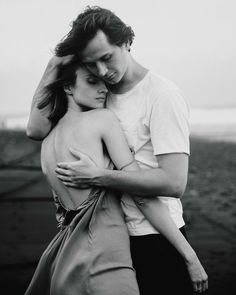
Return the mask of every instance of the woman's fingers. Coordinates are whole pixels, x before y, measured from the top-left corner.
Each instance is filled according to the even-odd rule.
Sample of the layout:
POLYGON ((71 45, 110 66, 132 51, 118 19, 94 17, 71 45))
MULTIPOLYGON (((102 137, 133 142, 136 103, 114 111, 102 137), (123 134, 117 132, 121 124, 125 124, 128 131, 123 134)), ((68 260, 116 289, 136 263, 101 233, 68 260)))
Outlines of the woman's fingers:
POLYGON ((208 288, 208 279, 204 280, 202 280, 197 282, 193 282, 193 289, 195 293, 204 293, 208 288))
POLYGON ((198 294, 203 292, 203 287, 202 282, 194 282, 193 284, 194 288, 193 288, 195 293, 199 293, 198 294))
POLYGON ((204 293, 207 289, 208 291, 208 280, 207 278, 204 282, 203 287, 203 291, 204 293))
POLYGON ((197 256, 195 256, 187 263, 187 267, 192 283, 194 292, 198 293, 202 293, 206 290, 208 289, 208 278, 207 273, 206 273, 197 256))
POLYGON ((193 282, 193 291, 197 293, 198 291, 197 283, 195 282, 193 282))
POLYGON ((197 287, 198 293, 202 293, 203 291, 203 282, 202 281, 197 283, 197 287))

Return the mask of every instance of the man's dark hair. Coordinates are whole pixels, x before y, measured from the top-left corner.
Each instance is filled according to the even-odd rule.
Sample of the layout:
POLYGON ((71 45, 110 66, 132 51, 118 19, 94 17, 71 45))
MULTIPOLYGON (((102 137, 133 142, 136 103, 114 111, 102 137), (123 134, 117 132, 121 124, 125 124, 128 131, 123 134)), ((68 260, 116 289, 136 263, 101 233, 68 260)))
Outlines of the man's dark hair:
POLYGON ((55 52, 57 56, 63 56, 71 54, 75 54, 79 55, 86 47, 88 43, 96 34, 100 30, 104 32, 107 37, 109 42, 114 45, 121 46, 124 44, 130 44, 131 46, 134 37, 134 33, 130 26, 128 26, 118 17, 111 11, 107 9, 102 8, 98 6, 88 6, 83 13, 80 13, 76 19, 72 24, 72 28, 66 36, 56 47, 55 52))

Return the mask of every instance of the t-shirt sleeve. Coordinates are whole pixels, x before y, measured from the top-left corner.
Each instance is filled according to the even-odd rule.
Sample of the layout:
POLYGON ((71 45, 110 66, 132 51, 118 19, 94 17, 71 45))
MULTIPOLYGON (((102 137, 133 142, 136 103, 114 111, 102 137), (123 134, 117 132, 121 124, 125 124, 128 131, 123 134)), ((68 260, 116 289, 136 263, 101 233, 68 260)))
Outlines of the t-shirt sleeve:
POLYGON ((189 131, 189 111, 188 106, 186 102, 182 96, 180 90, 176 87, 172 86, 167 88, 160 93, 154 102, 152 107, 150 119, 150 129, 151 139, 153 147, 153 151, 154 155, 166 154, 171 153, 183 153, 190 154, 189 131))

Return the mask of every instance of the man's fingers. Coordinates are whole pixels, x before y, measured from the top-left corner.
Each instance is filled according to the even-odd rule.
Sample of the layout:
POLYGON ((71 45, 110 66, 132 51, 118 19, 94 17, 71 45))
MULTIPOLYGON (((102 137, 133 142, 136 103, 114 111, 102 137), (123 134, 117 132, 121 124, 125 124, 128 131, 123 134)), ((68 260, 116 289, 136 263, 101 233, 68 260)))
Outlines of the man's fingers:
POLYGON ((79 164, 83 165, 81 164, 85 165, 84 164, 88 166, 97 166, 97 165, 94 161, 89 155, 84 152, 82 152, 75 148, 71 147, 69 149, 71 154, 76 158, 78 159, 77 163, 78 165, 78 161, 82 162, 79 164))
POLYGON ((70 182, 71 184, 72 180, 71 177, 61 175, 57 175, 57 178, 61 180, 62 182, 66 181, 64 182, 70 182))
POLYGON ((82 189, 86 189, 90 188, 90 186, 85 184, 76 184, 71 182, 63 181, 62 181, 65 186, 70 187, 82 189))
POLYGON ((70 177, 68 176, 71 176, 71 172, 70 171, 63 168, 56 168, 55 171, 58 175, 66 176, 70 177))
POLYGON ((57 163, 57 167, 59 168, 66 169, 70 169, 70 164, 66 162, 59 162, 61 163, 57 163))
POLYGON ((90 187, 86 182, 87 182, 87 178, 83 179, 76 179, 76 182, 75 179, 73 177, 69 176, 68 176, 57 174, 57 178, 62 182, 68 187, 77 187, 81 189, 86 189, 90 187))
POLYGON ((66 181, 62 181, 65 186, 70 187, 77 187, 79 186, 71 182, 66 181))
POLYGON ((84 156, 84 154, 78 150, 74 148, 70 147, 72 148, 69 148, 70 152, 73 156, 79 160, 84 156))

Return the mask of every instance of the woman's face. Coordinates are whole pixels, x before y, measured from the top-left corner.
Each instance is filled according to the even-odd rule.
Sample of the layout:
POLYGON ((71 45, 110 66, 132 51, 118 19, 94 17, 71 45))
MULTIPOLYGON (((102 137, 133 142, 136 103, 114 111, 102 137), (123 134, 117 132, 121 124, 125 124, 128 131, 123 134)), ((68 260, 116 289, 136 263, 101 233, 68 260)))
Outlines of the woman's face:
POLYGON ((77 75, 76 80, 74 86, 70 87, 71 94, 76 104, 81 107, 82 110, 86 110, 99 108, 103 108, 105 103, 108 90, 104 82, 100 79, 91 73, 85 68, 79 68, 76 72, 77 75))

